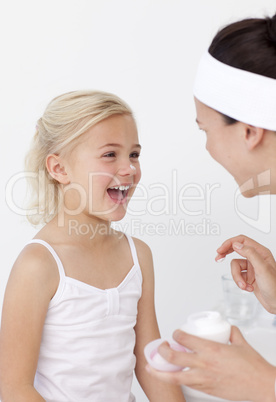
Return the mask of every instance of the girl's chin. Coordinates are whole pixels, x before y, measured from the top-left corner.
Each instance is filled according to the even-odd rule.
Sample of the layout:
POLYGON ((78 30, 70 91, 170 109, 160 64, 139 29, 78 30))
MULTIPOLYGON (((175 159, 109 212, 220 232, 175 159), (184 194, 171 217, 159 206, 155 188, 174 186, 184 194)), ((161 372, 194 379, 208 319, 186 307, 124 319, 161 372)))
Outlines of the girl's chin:
POLYGON ((115 203, 105 212, 107 213, 103 215, 104 219, 106 219, 112 221, 117 221, 121 220, 125 217, 127 210, 128 199, 123 203, 115 203))
POLYGON ((96 215, 91 214, 91 217, 97 217, 99 224, 101 224, 100 222, 102 222, 102 224, 110 224, 112 222, 116 222, 120 221, 125 217, 126 213, 125 211, 118 212, 114 211, 116 212, 111 212, 101 213, 100 215, 94 214, 96 215))
POLYGON ((108 217, 109 222, 118 222, 122 220, 125 216, 127 214, 123 213, 125 214, 112 214, 108 217))
POLYGON ((99 218, 104 221, 117 221, 121 220, 125 217, 127 210, 127 206, 130 199, 129 195, 123 199, 112 199, 109 195, 107 200, 105 199, 101 206, 97 210, 96 206, 97 212, 92 210, 90 213, 93 215, 97 216, 99 218))

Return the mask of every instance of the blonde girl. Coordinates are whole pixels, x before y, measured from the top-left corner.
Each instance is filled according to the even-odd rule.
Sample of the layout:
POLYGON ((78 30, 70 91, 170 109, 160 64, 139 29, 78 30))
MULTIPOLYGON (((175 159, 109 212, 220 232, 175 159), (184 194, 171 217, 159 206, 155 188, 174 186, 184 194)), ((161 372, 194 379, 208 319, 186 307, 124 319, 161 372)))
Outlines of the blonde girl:
POLYGON ((143 350, 147 343, 160 336, 156 319, 154 304, 154 282, 151 252, 146 243, 111 229, 111 222, 121 220, 125 215, 127 205, 141 176, 139 161, 140 148, 135 121, 130 107, 115 95, 97 91, 78 91, 62 95, 52 100, 39 120, 31 148, 26 159, 27 172, 35 172, 30 179, 32 190, 32 202, 28 210, 29 220, 34 223, 44 223, 43 227, 23 249, 13 266, 6 290, 3 308, 0 344, 0 385, 2 402, 33 402, 37 401, 58 402, 131 402, 136 400, 131 391, 133 369, 149 401, 185 401, 180 388, 163 384, 146 374, 143 350))

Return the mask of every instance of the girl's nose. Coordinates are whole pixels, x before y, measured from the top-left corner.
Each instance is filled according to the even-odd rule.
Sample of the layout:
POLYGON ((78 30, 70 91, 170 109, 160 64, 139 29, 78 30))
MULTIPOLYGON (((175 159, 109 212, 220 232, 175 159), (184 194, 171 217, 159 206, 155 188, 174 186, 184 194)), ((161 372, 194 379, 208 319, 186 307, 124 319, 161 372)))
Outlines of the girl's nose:
POLYGON ((123 166, 121 166, 118 172, 121 176, 131 176, 135 175, 136 171, 136 167, 133 165, 129 163, 128 163, 123 166))

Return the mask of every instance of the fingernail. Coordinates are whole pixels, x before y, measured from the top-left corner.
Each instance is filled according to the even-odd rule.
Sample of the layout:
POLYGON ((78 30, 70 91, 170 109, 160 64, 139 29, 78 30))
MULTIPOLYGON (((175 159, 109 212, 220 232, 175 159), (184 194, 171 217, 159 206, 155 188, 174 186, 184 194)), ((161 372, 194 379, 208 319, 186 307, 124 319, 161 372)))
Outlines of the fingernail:
POLYGON ((220 263, 225 260, 225 257, 223 257, 221 258, 215 261, 218 263, 220 263))
POLYGON ((243 244, 238 242, 234 242, 236 243, 233 243, 233 248, 238 249, 242 249, 243 248, 243 244))
POLYGON ((239 281, 237 284, 238 284, 239 288, 241 288, 243 291, 244 287, 244 284, 243 283, 239 281))

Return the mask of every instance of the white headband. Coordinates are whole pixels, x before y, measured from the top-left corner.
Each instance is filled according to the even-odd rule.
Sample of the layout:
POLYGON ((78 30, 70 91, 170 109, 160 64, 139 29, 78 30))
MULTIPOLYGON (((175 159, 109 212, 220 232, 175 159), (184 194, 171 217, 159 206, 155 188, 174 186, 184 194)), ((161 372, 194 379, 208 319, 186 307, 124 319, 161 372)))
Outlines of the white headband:
POLYGON ((270 78, 229 66, 219 61, 206 52, 202 57, 198 67, 194 89, 194 94, 197 99, 208 106, 222 113, 239 121, 258 127, 275 131, 276 129, 276 79, 270 78))

